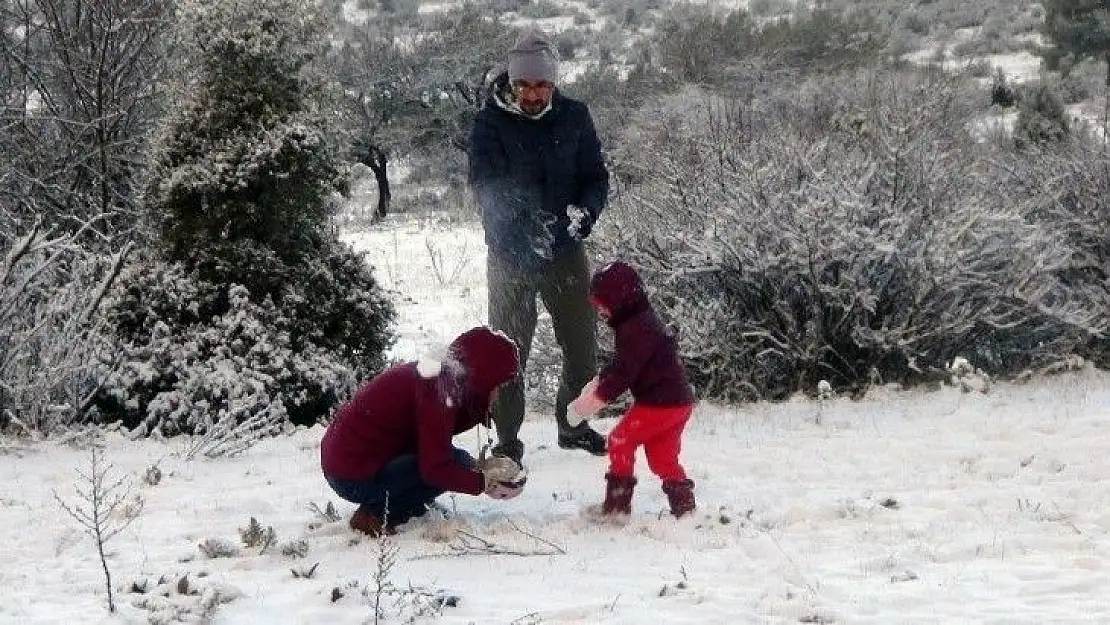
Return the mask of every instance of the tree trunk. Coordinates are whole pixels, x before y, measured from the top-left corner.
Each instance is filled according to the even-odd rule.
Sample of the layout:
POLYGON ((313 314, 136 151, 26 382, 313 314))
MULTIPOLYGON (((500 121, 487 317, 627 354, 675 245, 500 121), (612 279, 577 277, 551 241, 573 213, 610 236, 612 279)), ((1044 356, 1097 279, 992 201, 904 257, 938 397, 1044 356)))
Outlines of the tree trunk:
POLYGON ((378 189, 378 202, 371 222, 379 222, 388 214, 391 201, 391 193, 388 175, 388 154, 382 149, 374 145, 368 145, 364 143, 356 148, 355 153, 358 161, 371 169, 374 174, 378 189))
POLYGON ((1105 58, 1107 65, 1107 69, 1104 86, 1104 112, 1102 128, 1103 140, 1103 149, 1106 150, 1108 139, 1108 123, 1110 123, 1110 51, 1106 51, 1105 58))
POLYGON ((383 151, 375 149, 367 165, 371 168, 374 173, 378 189, 378 203, 373 218, 374 222, 382 221, 388 213, 391 200, 391 193, 387 170, 388 162, 388 157, 383 151))

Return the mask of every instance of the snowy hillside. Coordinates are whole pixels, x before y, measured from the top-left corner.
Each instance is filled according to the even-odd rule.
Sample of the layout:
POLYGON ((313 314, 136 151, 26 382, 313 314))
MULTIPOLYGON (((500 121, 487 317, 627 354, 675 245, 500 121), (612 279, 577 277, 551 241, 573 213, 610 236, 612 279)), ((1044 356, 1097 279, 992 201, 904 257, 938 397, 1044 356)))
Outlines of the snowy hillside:
MULTIPOLYGON (((89 453, 80 445, 4 442, 0 450, 0 532, 5 558, 0 571, 0 624, 209 622, 229 625, 374 623, 375 597, 387 622, 496 623, 1093 623, 1110 621, 1109 481, 1110 375, 1085 371, 1019 385, 995 384, 987 394, 947 387, 938 391, 878 389, 862 402, 844 398, 736 407, 700 406, 685 439, 684 459, 696 483, 700 509, 695 518, 678 522, 664 515, 664 495, 641 461, 633 521, 626 527, 593 526, 580 517, 581 508, 600 499, 605 460, 555 448, 553 422, 532 414, 523 432, 531 478, 524 495, 506 503, 464 496, 440 498, 452 519, 435 512, 406 526, 387 543, 356 537, 344 522, 354 507, 334 498, 317 470, 319 427, 264 442, 236 459, 183 461, 184 440, 130 442, 118 433, 108 437, 109 483, 123 477, 133 487, 116 514, 135 521, 107 544, 119 613, 107 614, 102 571, 93 544, 54 498, 80 505, 73 487, 88 488, 74 471, 88 471, 89 453), (241 533, 252 517, 275 536, 248 548, 241 533), (405 591, 388 597, 377 593, 375 577, 405 591), (329 501, 341 520, 326 519, 329 501)), ((403 294, 397 357, 408 357, 484 318, 484 257, 476 229, 390 221, 380 230, 348 238, 369 250, 383 284, 403 294)), ((457 443, 475 451, 486 435, 467 434, 457 443)))

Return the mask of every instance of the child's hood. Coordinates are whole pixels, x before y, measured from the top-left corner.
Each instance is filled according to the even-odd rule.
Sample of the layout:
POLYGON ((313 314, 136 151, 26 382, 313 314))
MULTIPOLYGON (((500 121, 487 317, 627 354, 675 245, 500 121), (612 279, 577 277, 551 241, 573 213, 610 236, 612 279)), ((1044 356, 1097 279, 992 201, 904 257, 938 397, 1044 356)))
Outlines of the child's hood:
POLYGON ((624 261, 613 261, 598 269, 592 277, 590 288, 590 297, 604 305, 612 314, 611 322, 615 322, 637 310, 645 304, 647 299, 643 284, 635 270, 624 261))

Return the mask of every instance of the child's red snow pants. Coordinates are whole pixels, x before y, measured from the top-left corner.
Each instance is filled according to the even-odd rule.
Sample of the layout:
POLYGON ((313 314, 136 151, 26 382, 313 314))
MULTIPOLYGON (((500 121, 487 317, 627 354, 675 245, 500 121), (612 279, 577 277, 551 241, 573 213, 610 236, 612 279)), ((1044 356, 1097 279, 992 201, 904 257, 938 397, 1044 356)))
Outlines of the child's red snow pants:
POLYGON ((634 475, 635 450, 643 445, 649 467, 653 473, 663 480, 684 480, 688 478, 679 460, 682 433, 695 405, 677 406, 648 406, 634 403, 608 437, 608 453, 610 461, 610 474, 615 476, 630 477, 634 475))

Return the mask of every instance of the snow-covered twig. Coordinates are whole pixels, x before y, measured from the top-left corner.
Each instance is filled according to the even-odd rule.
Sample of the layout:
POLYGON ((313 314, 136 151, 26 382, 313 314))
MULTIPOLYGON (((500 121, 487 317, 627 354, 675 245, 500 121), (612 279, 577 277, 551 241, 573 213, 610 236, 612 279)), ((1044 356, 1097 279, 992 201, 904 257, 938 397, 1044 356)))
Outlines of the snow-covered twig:
POLYGON ((103 569, 109 611, 114 613, 116 609, 110 572, 104 547, 111 539, 129 526, 141 512, 143 500, 139 499, 125 506, 131 487, 125 477, 113 482, 107 478, 113 466, 104 462, 104 451, 98 442, 94 441, 90 448, 90 467, 87 473, 78 470, 77 474, 84 486, 75 486, 77 498, 82 502, 71 506, 54 491, 54 498, 64 511, 79 523, 87 535, 93 539, 103 569))
POLYGON ((245 451, 260 441, 278 434, 282 431, 286 422, 283 414, 275 414, 276 411, 264 410, 237 423, 234 413, 226 414, 203 432, 192 438, 184 453, 184 459, 191 460, 200 454, 210 458, 236 455, 245 451))
POLYGON ((510 521, 509 525, 517 532, 535 541, 545 545, 548 549, 536 549, 526 550, 502 545, 462 529, 457 530, 454 540, 449 544, 450 552, 436 554, 422 554, 411 559, 429 559, 467 555, 498 555, 526 557, 537 556, 563 555, 567 553, 565 549, 548 540, 544 539, 522 529, 510 521))

